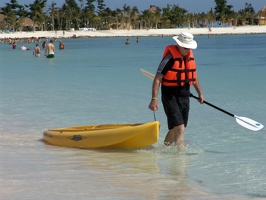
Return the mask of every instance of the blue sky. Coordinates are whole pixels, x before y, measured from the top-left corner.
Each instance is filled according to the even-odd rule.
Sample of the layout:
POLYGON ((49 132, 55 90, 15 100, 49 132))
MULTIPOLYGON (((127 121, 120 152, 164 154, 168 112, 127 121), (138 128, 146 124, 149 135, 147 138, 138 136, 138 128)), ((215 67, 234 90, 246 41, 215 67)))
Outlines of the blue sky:
MULTIPOLYGON (((138 7, 140 11, 142 11, 149 8, 150 5, 155 5, 162 8, 162 7, 166 7, 167 4, 172 5, 177 4, 181 7, 189 11, 187 12, 194 13, 206 12, 208 11, 215 6, 214 0, 105 0, 105 2, 106 6, 112 8, 110 9, 122 8, 124 4, 125 4, 132 7, 137 6, 138 7)), ((233 6, 233 10, 238 11, 244 8, 246 2, 251 3, 256 12, 257 12, 264 6, 266 6, 266 0, 227 0, 227 4, 229 4, 233 6)), ((52 1, 57 3, 57 7, 61 7, 65 0, 48 0, 47 2, 50 6, 52 2, 52 1)), ((19 4, 27 4, 32 3, 35 1, 33 0, 18 0, 19 4)), ((1 0, 0 3, 0 7, 6 6, 5 5, 5 3, 9 3, 11 1, 9 0, 1 0)), ((77 4, 80 1, 76 0, 77 4)))

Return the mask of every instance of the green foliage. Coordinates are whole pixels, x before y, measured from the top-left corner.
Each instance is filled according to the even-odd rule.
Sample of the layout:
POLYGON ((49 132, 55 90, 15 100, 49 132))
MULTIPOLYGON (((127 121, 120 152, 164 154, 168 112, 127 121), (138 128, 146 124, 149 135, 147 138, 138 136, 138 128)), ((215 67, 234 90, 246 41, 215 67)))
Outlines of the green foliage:
POLYGON ((28 6, 30 10, 30 18, 34 21, 32 22, 39 24, 37 25, 41 25, 44 20, 45 16, 44 14, 44 10, 47 0, 35 0, 34 3, 28 5, 30 6, 28 6))
POLYGON ((246 24, 251 24, 252 26, 254 17, 255 14, 255 11, 251 4, 245 3, 245 8, 240 10, 239 13, 240 18, 245 24, 248 23, 246 24))
POLYGON ((1 28, 10 29, 11 27, 16 28, 19 26, 16 24, 20 22, 22 18, 29 17, 39 26, 39 30, 69 30, 71 27, 77 29, 81 27, 93 27, 97 29, 123 29, 128 28, 138 29, 161 28, 190 27, 204 27, 209 26, 215 22, 215 20, 222 22, 220 23, 231 22, 233 20, 246 22, 252 25, 255 13, 255 12, 251 4, 246 3, 244 9, 237 12, 233 11, 233 5, 227 5, 227 0, 214 0, 215 4, 214 12, 212 9, 206 13, 188 13, 188 11, 177 4, 175 5, 168 5, 164 8, 154 7, 140 12, 136 6, 132 7, 125 4, 120 8, 113 10, 106 6, 104 0, 65 0, 65 3, 60 8, 56 7, 56 3, 52 2, 52 5, 47 5, 47 0, 33 0, 33 3, 26 5, 20 5, 17 0, 10 0, 10 3, 6 3, 6 6, 2 7, 0 12, 5 15, 4 21, 1 28))
POLYGON ((106 5, 104 4, 104 0, 97 0, 98 4, 97 9, 98 7, 99 12, 101 12, 105 9, 106 5))
POLYGON ((93 3, 97 1, 95 0, 87 0, 86 6, 87 5, 85 8, 86 10, 93 13, 95 10, 95 5, 93 3))
POLYGON ((79 10, 80 9, 78 5, 75 0, 65 0, 65 4, 67 4, 67 6, 73 8, 71 9, 79 10))

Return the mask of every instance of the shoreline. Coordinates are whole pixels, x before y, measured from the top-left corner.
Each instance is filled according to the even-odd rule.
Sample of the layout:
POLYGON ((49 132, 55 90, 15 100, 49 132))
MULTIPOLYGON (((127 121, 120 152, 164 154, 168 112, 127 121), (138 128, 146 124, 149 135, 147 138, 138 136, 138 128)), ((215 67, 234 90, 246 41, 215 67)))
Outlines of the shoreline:
POLYGON ((63 34, 63 31, 42 31, 28 32, 0 33, 0 39, 4 39, 11 38, 11 39, 18 38, 60 38, 73 38, 106 37, 134 37, 157 36, 171 36, 178 35, 184 31, 192 33, 194 35, 219 35, 242 34, 266 34, 266 25, 262 26, 255 25, 257 26, 226 27, 212 27, 210 31, 208 28, 189 28, 191 29, 186 28, 166 29, 143 29, 121 30, 116 30, 82 31, 84 30, 78 31, 65 31, 65 34, 63 34))

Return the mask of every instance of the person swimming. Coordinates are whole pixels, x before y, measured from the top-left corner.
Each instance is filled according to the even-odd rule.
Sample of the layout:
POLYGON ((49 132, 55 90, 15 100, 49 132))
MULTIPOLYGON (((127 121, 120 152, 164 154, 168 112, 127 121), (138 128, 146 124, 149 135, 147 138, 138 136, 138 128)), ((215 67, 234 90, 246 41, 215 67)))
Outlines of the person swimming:
POLYGON ((21 50, 31 50, 28 48, 24 45, 22 45, 21 48, 21 50))
POLYGON ((127 39, 125 43, 127 45, 131 44, 130 43, 129 39, 127 39))

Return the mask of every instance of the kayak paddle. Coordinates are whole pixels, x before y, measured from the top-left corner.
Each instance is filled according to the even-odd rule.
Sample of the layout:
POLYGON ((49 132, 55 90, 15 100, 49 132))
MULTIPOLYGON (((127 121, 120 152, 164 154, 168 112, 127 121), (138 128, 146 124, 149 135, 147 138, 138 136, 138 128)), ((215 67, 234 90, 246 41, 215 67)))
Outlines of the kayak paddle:
MULTIPOLYGON (((218 107, 206 101, 204 101, 204 103, 226 114, 230 116, 235 118, 237 123, 242 126, 248 129, 253 131, 257 131, 261 130, 264 126, 260 123, 246 117, 241 117, 233 114, 218 107)), ((141 72, 146 76, 151 79, 154 79, 155 75, 141 68, 141 72)), ((190 94, 190 97, 192 97, 196 99, 200 99, 192 94, 190 94)))
MULTIPOLYGON (((263 128, 264 126, 260 123, 246 117, 241 117, 233 114, 218 107, 206 101, 204 101, 204 103, 222 112, 226 113, 226 114, 235 118, 237 123, 244 127, 253 131, 257 131, 263 128)), ((192 97, 196 99, 200 99, 192 94, 190 94, 190 97, 192 97)))

